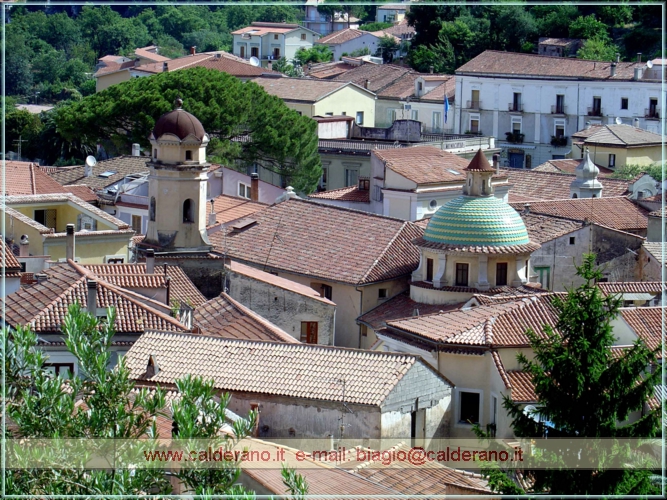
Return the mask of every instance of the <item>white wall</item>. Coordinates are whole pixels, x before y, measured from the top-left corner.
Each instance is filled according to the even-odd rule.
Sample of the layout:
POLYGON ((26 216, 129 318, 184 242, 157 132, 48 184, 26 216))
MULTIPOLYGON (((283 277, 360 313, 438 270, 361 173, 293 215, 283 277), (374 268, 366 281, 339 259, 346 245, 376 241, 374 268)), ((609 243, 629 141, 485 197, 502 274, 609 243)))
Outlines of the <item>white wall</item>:
POLYGON ((377 50, 379 38, 369 33, 363 35, 343 43, 335 44, 331 44, 323 43, 322 45, 328 46, 334 54, 334 61, 339 61, 344 52, 350 55, 353 51, 365 48, 370 49, 370 55, 374 55, 377 50))

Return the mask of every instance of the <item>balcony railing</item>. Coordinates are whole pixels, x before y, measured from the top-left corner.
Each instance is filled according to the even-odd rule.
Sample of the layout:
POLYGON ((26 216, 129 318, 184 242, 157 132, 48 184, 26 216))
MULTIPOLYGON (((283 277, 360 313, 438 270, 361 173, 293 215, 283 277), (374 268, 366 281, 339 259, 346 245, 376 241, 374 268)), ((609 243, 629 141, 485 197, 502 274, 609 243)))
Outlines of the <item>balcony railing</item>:
POLYGON ((481 109, 481 101, 477 100, 468 100, 466 103, 466 109, 470 109, 479 110, 481 109))
POLYGON ((560 106, 556 105, 552 105, 551 108, 551 114, 556 114, 563 115, 567 114, 567 109, 565 105, 560 106))
POLYGON ((659 119, 659 109, 657 108, 645 108, 645 118, 652 119, 659 119))
POLYGON ((601 108, 589 107, 587 109, 587 115, 590 116, 603 116, 602 110, 601 108))
POLYGON ((508 106, 508 111, 511 112, 523 112, 523 104, 519 103, 509 103, 508 106))
POLYGON ((568 142, 568 138, 565 136, 552 136, 551 141, 551 145, 555 147, 563 147, 567 146, 568 142))
POLYGON ((507 132, 506 135, 506 141, 510 143, 519 144, 523 143, 524 141, 524 137, 525 137, 523 133, 515 132, 507 132))

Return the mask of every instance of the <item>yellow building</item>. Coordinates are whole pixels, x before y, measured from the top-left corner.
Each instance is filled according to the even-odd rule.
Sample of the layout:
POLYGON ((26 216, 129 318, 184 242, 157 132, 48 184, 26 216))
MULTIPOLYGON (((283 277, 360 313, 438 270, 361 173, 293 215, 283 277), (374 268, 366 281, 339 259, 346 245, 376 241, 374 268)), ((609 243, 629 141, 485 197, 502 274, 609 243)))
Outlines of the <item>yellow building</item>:
POLYGON ((619 125, 611 125, 593 126, 578 132, 572 136, 573 141, 572 158, 583 158, 585 148, 589 149, 592 160, 595 164, 613 169, 627 165, 635 165, 648 166, 662 161, 661 143, 663 138, 658 134, 627 125, 621 124, 619 125))
POLYGON ((131 237, 135 234, 129 225, 73 195, 69 193, 11 196, 5 198, 6 207, 4 212, 7 237, 16 241, 29 241, 27 252, 32 257, 49 256, 56 261, 65 259, 67 254, 67 238, 66 229, 69 224, 74 225, 76 241, 76 260, 85 264, 128 261, 128 247, 131 237))
POLYGON ((266 92, 282 99, 288 107, 307 117, 322 116, 351 116, 359 126, 370 127, 375 127, 375 94, 370 91, 350 82, 337 82, 325 80, 316 80, 292 78, 273 78, 261 77, 252 81, 263 87, 266 92))

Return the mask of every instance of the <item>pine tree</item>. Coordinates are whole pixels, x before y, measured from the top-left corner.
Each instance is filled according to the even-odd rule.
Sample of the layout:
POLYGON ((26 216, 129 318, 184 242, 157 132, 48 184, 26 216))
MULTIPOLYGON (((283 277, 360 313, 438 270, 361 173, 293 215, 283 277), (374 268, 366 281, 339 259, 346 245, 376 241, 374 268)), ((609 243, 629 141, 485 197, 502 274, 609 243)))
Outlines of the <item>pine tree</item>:
MULTIPOLYGON (((620 298, 613 296, 604 296, 596 284, 603 274, 595 267, 595 254, 584 254, 582 266, 577 266, 577 274, 586 281, 562 297, 554 297, 553 304, 560 316, 555 328, 545 325, 541 336, 529 330, 528 334, 535 357, 532 361, 521 354, 517 357, 524 372, 531 373, 542 419, 551 422, 554 428, 548 431, 548 438, 652 438, 659 434, 661 410, 652 411, 632 423, 625 423, 631 412, 642 410, 645 402, 654 395, 654 386, 659 383, 661 372, 648 368, 656 366, 656 351, 650 351, 640 339, 621 356, 615 357, 610 349, 615 339, 610 322, 619 314, 620 298)), ((566 469, 568 468, 525 471, 534 492, 555 495, 637 495, 660 494, 660 488, 651 481, 652 471, 640 468, 606 469, 602 466, 596 470, 566 469)), ((542 437, 545 427, 505 395, 503 405, 512 418, 512 427, 517 437, 542 437)), ((496 490, 510 495, 524 492, 500 470, 495 469, 488 474, 496 490)), ((622 450, 617 458, 626 463, 633 461, 632 450, 622 450)))

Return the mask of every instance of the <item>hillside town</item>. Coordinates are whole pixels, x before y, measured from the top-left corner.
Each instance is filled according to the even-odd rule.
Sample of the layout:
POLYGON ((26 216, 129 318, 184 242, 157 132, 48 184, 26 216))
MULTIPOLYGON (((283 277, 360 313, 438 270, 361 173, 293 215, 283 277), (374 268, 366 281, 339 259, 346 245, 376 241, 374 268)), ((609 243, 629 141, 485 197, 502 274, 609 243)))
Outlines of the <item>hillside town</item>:
MULTIPOLYGON (((611 58, 580 58, 590 39, 537 34, 531 51, 490 45, 446 71, 436 56, 420 66, 415 61, 426 29, 419 2, 380 3, 371 10, 333 9, 320 0, 307 0, 297 22, 254 20, 224 33, 227 51, 184 45, 182 55, 162 48, 164 41, 98 54, 84 93, 50 98, 16 92, 5 136, 1 299, 8 388, 3 412, 8 438, 116 438, 125 428, 119 417, 114 431, 73 431, 107 396, 103 383, 122 378, 129 400, 99 418, 112 428, 114 415, 124 414, 138 431, 121 437, 171 439, 236 435, 241 446, 282 456, 282 468, 243 464, 233 479, 157 470, 162 490, 127 485, 103 494, 253 494, 300 498, 315 495, 370 497, 524 494, 541 485, 539 475, 515 470, 502 490, 488 470, 467 464, 385 462, 369 459, 371 449, 405 453, 434 449, 444 440, 493 439, 512 450, 525 437, 570 436, 544 388, 552 375, 564 387, 560 366, 542 364, 546 342, 557 342, 572 358, 576 343, 567 318, 599 327, 606 336, 591 359, 636 369, 623 379, 634 399, 610 417, 612 428, 639 429, 629 437, 660 438, 663 425, 662 343, 666 298, 665 275, 664 54, 615 52, 611 58), (356 447, 355 460, 318 460, 315 442, 331 451, 356 447), (134 403, 151 394, 162 401, 164 412, 139 424, 148 406, 134 403), (187 427, 181 419, 186 405, 195 405, 187 427), (593 303, 600 304, 601 318, 586 314, 593 303), (209 425, 207 411, 218 411, 219 424, 209 425), (26 144, 28 128, 45 127, 26 144), (522 417, 540 432, 525 434, 522 417), (48 132, 51 146, 35 146, 48 132), (196 434, 203 421, 214 430, 196 434)), ((19 474, 14 478, 19 493, 47 494, 59 481, 30 482, 19 474)), ((31 13, 13 8, 7 27, 26 21, 31 13)), ((83 13, 38 11, 40 16, 75 18, 83 13)), ((67 486, 64 494, 90 493, 67 486)))

